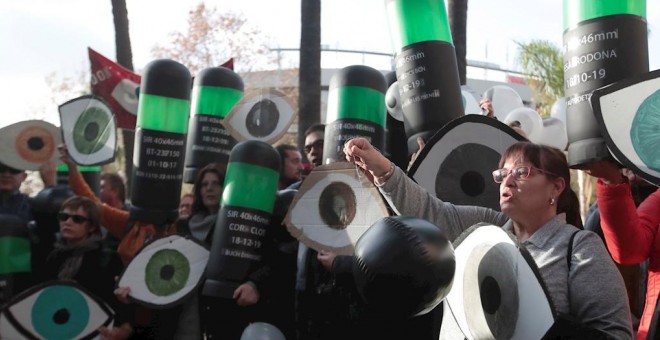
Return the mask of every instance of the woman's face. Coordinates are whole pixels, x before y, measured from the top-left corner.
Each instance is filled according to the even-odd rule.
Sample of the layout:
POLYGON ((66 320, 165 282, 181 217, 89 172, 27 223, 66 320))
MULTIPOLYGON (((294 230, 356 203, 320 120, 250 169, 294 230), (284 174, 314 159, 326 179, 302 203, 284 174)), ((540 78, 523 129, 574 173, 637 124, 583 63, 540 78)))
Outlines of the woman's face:
POLYGON ((557 188, 554 182, 547 177, 542 170, 536 168, 530 163, 519 158, 513 159, 506 160, 503 167, 505 175, 500 184, 500 203, 501 211, 514 221, 529 220, 531 216, 547 213, 555 207, 558 197, 557 188), (555 205, 550 205, 550 201, 553 196, 555 200, 555 205))
POLYGON ((210 211, 214 213, 218 211, 221 197, 222 193, 222 186, 219 178, 217 174, 211 172, 207 172, 202 179, 200 192, 202 197, 203 205, 210 211))
POLYGON ((71 244, 79 242, 89 237, 92 232, 92 229, 89 222, 87 212, 81 207, 79 207, 75 210, 65 207, 59 215, 61 237, 68 243, 71 244))

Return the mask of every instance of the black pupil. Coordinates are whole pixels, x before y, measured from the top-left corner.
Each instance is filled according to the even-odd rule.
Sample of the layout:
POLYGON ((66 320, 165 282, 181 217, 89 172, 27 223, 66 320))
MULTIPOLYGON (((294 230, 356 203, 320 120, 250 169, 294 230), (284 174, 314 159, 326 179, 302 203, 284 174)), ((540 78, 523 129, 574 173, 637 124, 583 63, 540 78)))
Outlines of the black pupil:
POLYGON ((174 273, 174 267, 171 265, 165 265, 161 268, 160 273, 160 275, 163 280, 169 280, 173 277, 174 273))
POLYGON ((496 280, 493 277, 489 276, 482 281, 480 288, 480 293, 481 303, 483 308, 485 312, 492 315, 497 311, 501 303, 501 294, 499 286, 496 280))
POLYGON ((473 197, 479 195, 483 193, 485 188, 485 181, 483 177, 477 172, 473 171, 466 171, 462 176, 460 181, 460 185, 464 192, 468 195, 473 197))
POLYGON ((67 309, 62 308, 57 311, 53 316, 53 321, 57 324, 63 324, 67 323, 70 317, 70 315, 67 309))
POLYGON ((42 139, 38 137, 31 137, 27 142, 29 149, 34 150, 39 150, 43 148, 44 147, 44 143, 42 139))
POLYGON ((99 133, 99 127, 98 123, 94 122, 90 122, 85 128, 84 133, 84 138, 88 141, 92 141, 96 139, 99 133))

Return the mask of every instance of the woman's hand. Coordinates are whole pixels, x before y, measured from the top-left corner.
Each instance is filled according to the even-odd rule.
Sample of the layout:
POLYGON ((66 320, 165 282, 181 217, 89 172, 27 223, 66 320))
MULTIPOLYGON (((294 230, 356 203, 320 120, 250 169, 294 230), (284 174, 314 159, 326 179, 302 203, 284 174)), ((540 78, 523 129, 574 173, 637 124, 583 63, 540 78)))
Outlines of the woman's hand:
POLYGON ((120 287, 116 289, 115 288, 114 293, 117 299, 121 302, 125 304, 127 304, 131 303, 129 296, 130 292, 130 287, 120 287))
POLYGON ((606 184, 613 185, 622 183, 624 180, 621 170, 617 164, 610 160, 601 161, 585 165, 583 169, 588 174, 595 177, 599 178, 606 184))
POLYGON ((391 175, 392 163, 370 144, 368 140, 364 138, 357 138, 349 140, 345 143, 343 151, 346 156, 347 161, 355 164, 376 179, 381 179, 388 174, 391 175))
POLYGON ((239 306, 248 306, 256 304, 259 300, 259 293, 254 284, 250 282, 247 282, 242 284, 234 291, 233 296, 239 306))
POLYGON ((68 166, 68 171, 73 171, 77 170, 77 164, 70 158, 67 147, 65 144, 61 144, 58 146, 58 150, 60 155, 60 160, 68 166))
POLYGON ((326 270, 331 270, 332 266, 337 254, 333 252, 325 251, 324 252, 323 250, 319 252, 317 256, 317 260, 321 263, 326 270))
POLYGON ((118 327, 114 327, 110 329, 105 327, 99 327, 100 338, 103 340, 120 340, 129 339, 133 332, 132 328, 129 323, 125 323, 118 327))

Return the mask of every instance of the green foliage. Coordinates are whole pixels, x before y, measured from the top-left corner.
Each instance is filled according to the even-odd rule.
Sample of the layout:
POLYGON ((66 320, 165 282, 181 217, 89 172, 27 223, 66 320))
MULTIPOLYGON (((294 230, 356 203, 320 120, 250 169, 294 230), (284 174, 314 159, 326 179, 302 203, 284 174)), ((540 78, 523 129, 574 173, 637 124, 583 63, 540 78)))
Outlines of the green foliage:
POLYGON ((560 48, 555 45, 551 42, 543 40, 533 40, 528 43, 515 42, 518 46, 518 60, 529 80, 528 82, 532 88, 534 98, 537 103, 537 110, 544 116, 549 116, 551 107, 558 98, 563 96, 564 90, 564 82, 563 57, 560 48))

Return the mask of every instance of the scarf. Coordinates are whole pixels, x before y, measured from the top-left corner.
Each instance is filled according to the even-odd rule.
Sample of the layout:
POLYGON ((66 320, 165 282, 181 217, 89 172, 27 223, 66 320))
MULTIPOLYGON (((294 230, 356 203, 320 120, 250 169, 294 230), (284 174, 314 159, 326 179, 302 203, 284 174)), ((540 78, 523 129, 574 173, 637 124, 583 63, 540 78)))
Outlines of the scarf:
POLYGON ((66 257, 58 271, 58 279, 63 280, 73 280, 77 274, 81 266, 84 255, 89 252, 101 248, 101 236, 94 234, 83 240, 74 244, 67 244, 62 241, 56 243, 55 248, 48 257, 48 260, 60 257, 66 257))
POLYGON ((188 223, 191 234, 194 238, 200 241, 206 241, 208 234, 211 229, 215 224, 217 219, 217 214, 211 214, 209 215, 201 213, 197 213, 191 217, 188 223))

